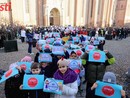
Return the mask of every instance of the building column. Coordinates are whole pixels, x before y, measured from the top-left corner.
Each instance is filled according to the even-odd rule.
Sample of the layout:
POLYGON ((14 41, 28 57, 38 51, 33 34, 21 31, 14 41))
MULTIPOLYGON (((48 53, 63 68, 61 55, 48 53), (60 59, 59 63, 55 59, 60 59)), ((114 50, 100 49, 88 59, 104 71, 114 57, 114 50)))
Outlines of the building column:
POLYGON ((110 26, 115 26, 115 13, 117 2, 117 0, 112 0, 112 5, 110 6, 112 6, 111 10, 112 8, 110 15, 110 21, 109 22, 110 26))
POLYGON ((98 15, 98 20, 97 21, 98 25, 97 23, 98 27, 101 27, 102 26, 102 22, 103 12, 104 7, 103 9, 104 5, 103 4, 104 0, 99 0, 98 15))
POLYGON ((60 25, 63 25, 63 0, 61 0, 60 4, 61 2, 61 7, 60 10, 61 8, 60 15, 60 25))
POLYGON ((77 19, 76 21, 77 17, 77 0, 75 0, 74 3, 74 26, 76 26, 76 25, 77 21, 76 23, 77 19))
POLYGON ((110 24, 111 18, 111 14, 113 6, 112 5, 112 0, 110 0, 109 3, 108 13, 107 18, 107 26, 108 26, 112 25, 110 24))
POLYGON ((94 26, 97 27, 98 25, 97 26, 98 21, 97 23, 98 17, 98 10, 99 0, 94 0, 95 4, 94 9, 94 26))
MULTIPOLYGON (((9 22, 11 26, 13 25, 13 21, 12 12, 12 7, 10 12, 9 10, 9 22)), ((11 0, 9 0, 7 1, 12 3, 11 0)), ((12 5, 12 4, 11 3, 11 5, 12 5)))
POLYGON ((36 15, 37 25, 39 25, 39 13, 38 15, 39 11, 38 8, 39 10, 38 6, 39 8, 38 3, 38 1, 37 0, 35 1, 36 3, 36 15))
POLYGON ((85 6, 86 4, 85 9, 86 9, 85 12, 85 24, 88 28, 88 19, 89 15, 88 17, 89 13, 89 0, 86 0, 85 6))
POLYGON ((43 26, 43 0, 38 0, 39 10, 39 26, 43 26))
POLYGON ((84 7, 85 3, 84 5, 85 1, 86 0, 82 0, 82 10, 80 23, 81 26, 84 26, 84 7))
POLYGON ((45 0, 43 0, 43 26, 47 26, 48 24, 48 17, 47 19, 48 14, 48 10, 47 1, 45 0))
POLYGON ((37 25, 42 26, 43 26, 43 0, 36 0, 37 4, 36 2, 37 8, 37 25))
POLYGON ((88 27, 91 27, 91 21, 92 23, 91 19, 91 15, 92 7, 92 3, 91 2, 93 1, 89 0, 88 5, 88 27))
POLYGON ((70 25, 70 0, 68 0, 68 9, 66 9, 67 11, 67 25, 70 25))
POLYGON ((103 5, 103 9, 102 13, 103 11, 102 18, 102 27, 105 27, 106 26, 106 22, 107 20, 106 19, 108 6, 109 1, 108 0, 104 0, 103 3, 104 7, 103 5))

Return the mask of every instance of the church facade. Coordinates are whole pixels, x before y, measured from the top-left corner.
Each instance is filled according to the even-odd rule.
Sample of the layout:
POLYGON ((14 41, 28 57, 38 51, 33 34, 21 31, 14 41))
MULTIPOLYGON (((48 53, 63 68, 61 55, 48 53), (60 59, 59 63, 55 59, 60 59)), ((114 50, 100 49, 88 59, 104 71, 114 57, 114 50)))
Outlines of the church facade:
MULTIPOLYGON (((130 17, 129 10, 128 10, 130 6, 130 0, 0 0, 0 6, 3 4, 11 2, 11 11, 5 11, 0 11, 0 22, 3 23, 7 22, 8 23, 14 23, 24 25, 33 25, 44 26, 57 25, 61 25, 65 26, 68 25, 77 26, 96 27, 118 26, 123 26, 127 24, 128 25, 130 21, 130 17)), ((1 10, 1 6, 0 9, 1 10)))

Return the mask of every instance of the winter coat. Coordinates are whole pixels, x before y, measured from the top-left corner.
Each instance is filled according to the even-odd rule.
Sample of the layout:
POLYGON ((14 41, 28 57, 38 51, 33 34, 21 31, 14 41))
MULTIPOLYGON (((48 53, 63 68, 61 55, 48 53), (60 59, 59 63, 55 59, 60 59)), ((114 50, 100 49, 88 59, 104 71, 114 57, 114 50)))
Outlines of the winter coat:
POLYGON ((84 66, 85 70, 85 76, 86 74, 85 78, 85 80, 86 78, 88 83, 92 83, 92 84, 96 82, 96 80, 102 80, 104 74, 106 69, 106 66, 110 65, 115 63, 115 58, 108 52, 106 55, 108 59, 105 59, 107 60, 103 63, 97 62, 89 62, 88 59, 88 55, 89 57, 88 53, 86 53, 81 57, 83 66, 84 66))
POLYGON ((43 92, 43 89, 39 89, 41 90, 29 90, 29 98, 50 98, 50 93, 43 92))
POLYGON ((54 98, 76 98, 76 95, 78 91, 78 87, 77 80, 75 81, 76 82, 70 83, 63 85, 63 88, 62 95, 55 95, 54 98))
POLYGON ((6 98, 28 98, 28 92, 24 91, 19 89, 19 86, 22 84, 23 80, 24 72, 23 69, 21 73, 19 72, 20 73, 6 80, 5 85, 5 94, 6 98))
POLYGON ((33 41, 33 35, 34 37, 33 33, 28 33, 26 34, 27 38, 27 42, 32 43, 33 41))
POLYGON ((52 66, 53 66, 50 62, 45 68, 41 67, 41 73, 44 74, 45 77, 48 78, 52 78, 53 76, 52 66))
POLYGON ((35 62, 39 63, 38 59, 39 55, 39 52, 37 52, 34 58, 34 62, 35 62))
POLYGON ((23 70, 22 71, 21 73, 19 72, 20 73, 6 80, 5 85, 5 90, 12 89, 19 89, 19 86, 22 84, 24 75, 25 74, 23 70))
POLYGON ((62 95, 58 95, 56 94, 55 93, 54 98, 76 98, 76 95, 78 91, 77 75, 73 70, 68 68, 65 74, 63 76, 62 72, 61 74, 59 70, 56 71, 54 75, 55 80, 56 79, 63 80, 63 81, 64 85, 63 83, 62 95))

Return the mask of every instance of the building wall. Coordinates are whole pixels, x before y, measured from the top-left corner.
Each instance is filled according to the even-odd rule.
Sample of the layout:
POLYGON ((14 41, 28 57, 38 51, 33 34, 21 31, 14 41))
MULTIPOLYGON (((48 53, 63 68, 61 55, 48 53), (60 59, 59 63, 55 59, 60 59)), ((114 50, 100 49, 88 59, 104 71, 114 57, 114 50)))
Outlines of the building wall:
POLYGON ((130 5, 130 0, 127 0, 126 10, 125 14, 124 25, 129 26, 130 28, 130 11, 129 13, 130 5))
POLYGON ((7 21, 7 22, 11 20, 12 18, 13 23, 25 25, 36 25, 36 5, 35 7, 36 0, 4 0, 0 0, 0 3, 6 3, 10 1, 11 3, 11 7, 12 11, 4 11, 0 12, 1 13, 1 17, 5 18, 7 21), (26 9, 26 2, 28 1, 28 5, 30 6, 27 7, 29 11, 27 14, 26 9), (10 17, 11 15, 11 19, 10 17))
MULTIPOLYGON (((44 20, 44 26, 49 26, 50 24, 50 13, 54 8, 58 10, 60 14, 60 19, 59 17, 60 21, 60 25, 64 23, 61 23, 61 22, 63 19, 63 14, 62 10, 63 12, 62 5, 62 0, 44 0, 43 6, 45 7, 42 9, 40 9, 44 11, 43 15, 44 17, 43 22, 44 20), (62 17, 62 18, 61 19, 61 17, 62 17)), ((57 25, 56 21, 55 22, 57 25)), ((56 20, 56 17, 55 18, 56 20)))
POLYGON ((13 23, 19 23, 23 25, 32 25, 45 26, 49 26, 50 24, 50 17, 53 17, 54 21, 53 19, 55 25, 61 25, 65 26, 67 25, 78 26, 97 27, 103 27, 115 25, 118 26, 123 26, 124 24, 128 24, 130 21, 130 15, 129 11, 130 7, 130 0, 4 0, 0 0, 0 3, 4 2, 8 2, 10 1, 12 6, 12 12, 4 11, 0 12, 0 18, 2 24, 4 19, 9 23, 12 18, 13 23), (51 15, 52 9, 54 13, 58 13, 57 16, 51 16, 51 15))
MULTIPOLYGON (((7 11, 0 11, 0 22, 3 24, 9 24, 9 12, 7 11)), ((0 0, 0 4, 1 2, 0 6, 2 3, 7 3, 9 1, 7 0, 0 0)))
POLYGON ((110 15, 109 24, 110 26, 114 26, 115 24, 115 14, 116 10, 117 0, 111 0, 111 2, 110 6, 112 6, 111 9, 110 15))
POLYGON ((15 0, 11 0, 12 6, 12 14, 13 22, 17 23, 24 24, 24 14, 25 16, 24 11, 24 7, 23 9, 24 5, 23 7, 23 1, 21 0, 22 1, 15 0), (20 20, 20 21, 19 22, 19 20, 20 20))
POLYGON ((123 26, 124 24, 125 18, 126 8, 127 4, 127 0, 118 0, 117 3, 116 9, 115 22, 116 26, 123 26))

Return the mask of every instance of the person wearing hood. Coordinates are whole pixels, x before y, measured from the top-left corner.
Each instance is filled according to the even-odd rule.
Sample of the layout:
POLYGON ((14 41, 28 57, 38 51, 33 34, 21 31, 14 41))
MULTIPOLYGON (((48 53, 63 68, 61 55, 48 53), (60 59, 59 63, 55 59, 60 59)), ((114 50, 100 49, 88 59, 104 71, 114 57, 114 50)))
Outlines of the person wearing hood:
POLYGON ((72 69, 68 68, 68 61, 66 59, 62 58, 58 61, 57 65, 58 63, 58 69, 54 74, 54 79, 61 80, 63 80, 64 85, 63 83, 63 85, 59 85, 60 90, 62 91, 62 95, 55 94, 54 97, 55 98, 76 98, 76 95, 78 91, 77 76, 77 75, 72 69))
MULTIPOLYGON (((116 77, 114 73, 112 72, 106 72, 103 77, 103 80, 101 81, 106 82, 112 84, 116 84, 116 77)), ((88 89, 88 93, 86 97, 87 98, 106 98, 104 97, 103 97, 95 95, 95 89, 97 88, 98 84, 96 81, 90 89, 88 89)), ((128 97, 125 92, 126 91, 122 90, 120 92, 122 97, 120 98, 128 98, 128 97)))

